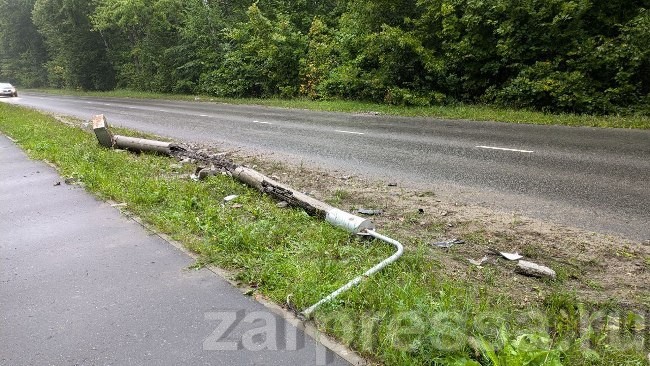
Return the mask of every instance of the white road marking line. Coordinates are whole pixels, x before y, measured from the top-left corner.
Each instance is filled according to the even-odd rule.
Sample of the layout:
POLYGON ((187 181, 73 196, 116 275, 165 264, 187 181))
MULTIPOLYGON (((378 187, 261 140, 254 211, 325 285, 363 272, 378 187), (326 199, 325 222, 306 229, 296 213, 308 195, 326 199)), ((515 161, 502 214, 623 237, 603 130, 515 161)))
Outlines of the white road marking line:
POLYGON ((360 135, 364 135, 365 133, 349 131, 341 130, 335 130, 335 132, 344 133, 360 135))
POLYGON ((263 122, 258 121, 254 120, 256 121, 253 121, 253 123, 264 124, 271 124, 273 123, 262 121, 263 122))
POLYGON ((201 114, 201 115, 198 116, 202 117, 211 117, 209 115, 201 114))
POLYGON ((535 151, 525 150, 515 149, 498 147, 486 146, 476 146, 476 148, 490 149, 495 150, 510 151, 515 152, 532 153, 535 151))
POLYGON ((113 104, 105 103, 102 105, 106 106, 110 106, 113 104))

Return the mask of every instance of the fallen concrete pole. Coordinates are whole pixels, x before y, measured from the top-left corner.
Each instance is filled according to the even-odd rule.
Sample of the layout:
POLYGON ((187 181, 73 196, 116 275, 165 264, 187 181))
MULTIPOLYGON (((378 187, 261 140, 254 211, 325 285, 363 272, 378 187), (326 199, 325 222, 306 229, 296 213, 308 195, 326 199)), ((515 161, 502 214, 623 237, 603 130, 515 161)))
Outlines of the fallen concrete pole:
POLYGON ((173 152, 181 149, 179 146, 172 143, 146 139, 130 137, 118 135, 113 135, 109 128, 108 123, 104 115, 95 115, 92 120, 93 130, 100 144, 105 147, 122 149, 139 152, 154 152, 167 155, 172 155, 173 152))
POLYGON ((366 230, 374 230, 374 224, 369 220, 348 213, 293 189, 266 176, 252 169, 245 167, 237 167, 232 174, 235 178, 281 201, 286 201, 289 205, 304 209, 309 215, 321 218, 336 226, 343 228, 350 232, 357 234, 363 233, 366 230))
MULTIPOLYGON (((235 165, 231 162, 218 161, 218 164, 229 172, 235 179, 288 204, 292 206, 304 209, 309 215, 321 218, 333 225, 358 235, 367 235, 383 241, 392 245, 396 248, 396 252, 379 263, 303 311, 301 315, 307 318, 321 305, 330 301, 342 293, 357 285, 365 279, 397 260, 403 253, 403 245, 395 240, 377 233, 374 225, 370 220, 350 214, 295 190, 260 173, 250 168, 235 165)), ((100 144, 109 148, 119 148, 140 151, 152 151, 169 155, 190 156, 206 162, 211 162, 209 157, 185 150, 176 145, 159 141, 126 137, 112 134, 104 115, 98 115, 93 118, 93 129, 100 144)))

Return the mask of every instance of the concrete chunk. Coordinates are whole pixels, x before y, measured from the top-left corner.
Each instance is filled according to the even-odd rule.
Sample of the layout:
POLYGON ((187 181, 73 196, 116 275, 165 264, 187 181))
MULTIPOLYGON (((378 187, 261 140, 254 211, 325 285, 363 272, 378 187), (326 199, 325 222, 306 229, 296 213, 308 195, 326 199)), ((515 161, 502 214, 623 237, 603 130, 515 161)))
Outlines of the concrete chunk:
POLYGON ((556 272, 548 267, 544 266, 531 262, 520 260, 515 270, 518 273, 529 276, 543 278, 547 278, 556 279, 556 272))
POLYGON ((93 130, 98 140, 101 145, 108 148, 112 148, 114 144, 114 137, 109 129, 108 123, 104 115, 100 114, 93 117, 91 121, 93 130))

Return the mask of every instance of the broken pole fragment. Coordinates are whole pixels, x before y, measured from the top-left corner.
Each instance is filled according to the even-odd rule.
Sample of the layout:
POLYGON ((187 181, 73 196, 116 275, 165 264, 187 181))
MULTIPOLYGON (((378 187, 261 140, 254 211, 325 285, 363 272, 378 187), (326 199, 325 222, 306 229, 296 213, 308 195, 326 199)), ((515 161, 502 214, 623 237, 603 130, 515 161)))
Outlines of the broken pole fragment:
POLYGON ((181 150, 180 147, 172 143, 154 140, 117 135, 113 135, 109 128, 108 122, 103 114, 94 116, 92 119, 93 130, 100 144, 105 147, 122 149, 140 152, 154 152, 167 155, 171 155, 173 151, 181 150))
POLYGON ((91 121, 93 130, 100 144, 101 145, 108 148, 113 148, 114 142, 114 137, 109 128, 108 122, 103 114, 101 114, 93 117, 91 121))
POLYGON ((132 151, 157 152, 166 155, 170 155, 175 148, 175 145, 171 143, 153 140, 115 135, 114 138, 114 146, 118 148, 132 151))

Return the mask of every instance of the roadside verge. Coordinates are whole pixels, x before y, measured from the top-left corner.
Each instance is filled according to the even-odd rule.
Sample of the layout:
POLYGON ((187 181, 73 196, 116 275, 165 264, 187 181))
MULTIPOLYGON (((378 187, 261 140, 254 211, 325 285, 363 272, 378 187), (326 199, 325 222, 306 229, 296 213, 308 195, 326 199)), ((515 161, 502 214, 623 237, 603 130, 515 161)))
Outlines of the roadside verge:
MULTIPOLYGON (((110 151, 97 146, 93 136, 77 128, 66 126, 49 117, 24 109, 0 104, 0 130, 13 138, 34 157, 52 162, 72 182, 78 182, 102 198, 126 204, 126 209, 200 255, 198 265, 210 263, 235 271, 236 280, 289 309, 304 308, 390 254, 390 249, 382 245, 371 245, 309 217, 301 211, 279 208, 275 202, 225 176, 215 176, 202 183, 184 178, 194 170, 190 165, 178 165, 163 157, 110 151), (237 200, 224 202, 224 197, 238 195, 237 200)), ((409 238, 410 245, 402 260, 316 312, 315 319, 319 327, 373 360, 388 364, 429 364, 433 362, 469 365, 497 363, 496 357, 542 365, 547 359, 574 365, 614 361, 645 363, 644 344, 634 343, 646 335, 635 325, 627 338, 591 344, 589 338, 609 333, 607 328, 590 327, 591 333, 581 328, 579 309, 588 309, 567 292, 549 291, 544 295, 545 301, 519 308, 504 294, 495 294, 492 288, 500 286, 498 274, 482 274, 484 284, 453 276, 438 257, 432 256, 429 244, 409 238), (554 316, 565 313, 566 317, 554 316)), ((545 287, 544 283, 534 285, 521 279, 528 286, 545 287)), ((411 219, 420 222, 417 211, 411 219)), ((613 313, 621 310, 611 306, 613 313)))

